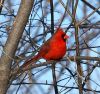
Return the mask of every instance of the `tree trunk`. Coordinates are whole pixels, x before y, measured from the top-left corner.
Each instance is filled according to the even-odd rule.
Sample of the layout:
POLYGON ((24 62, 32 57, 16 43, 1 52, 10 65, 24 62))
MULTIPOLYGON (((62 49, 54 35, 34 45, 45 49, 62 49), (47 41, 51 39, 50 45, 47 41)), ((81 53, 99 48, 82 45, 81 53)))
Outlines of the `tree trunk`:
POLYGON ((3 49, 3 53, 0 59, 0 94, 6 94, 9 82, 9 78, 10 72, 11 63, 13 60, 13 58, 16 52, 18 45, 23 33, 25 26, 27 23, 31 10, 33 6, 34 0, 21 0, 21 4, 19 8, 19 10, 14 23, 12 27, 12 30, 10 34, 9 35, 4 48, 3 49))

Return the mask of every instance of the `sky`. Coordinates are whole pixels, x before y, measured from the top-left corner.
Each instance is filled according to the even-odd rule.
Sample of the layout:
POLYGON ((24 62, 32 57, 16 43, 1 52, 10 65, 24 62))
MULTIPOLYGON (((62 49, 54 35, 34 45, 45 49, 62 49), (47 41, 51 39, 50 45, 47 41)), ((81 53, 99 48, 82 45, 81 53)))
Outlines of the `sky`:
MULTIPOLYGON (((49 85, 52 81, 52 73, 51 68, 47 67, 40 67, 42 68, 37 68, 32 70, 32 73, 35 74, 34 79, 37 79, 37 82, 40 83, 46 83, 46 81, 49 85), (42 76, 40 76, 41 74, 41 72, 43 72, 42 76)), ((90 83, 92 87, 91 88, 95 90, 95 89, 100 91, 100 80, 98 76, 100 75, 99 72, 100 71, 99 67, 95 69, 91 75, 91 81, 90 83), (96 82, 93 82, 94 81, 96 82)), ((70 73, 66 70, 65 69, 62 73, 64 74, 57 80, 66 79, 58 82, 59 85, 63 85, 67 84, 67 86, 76 86, 75 80, 72 78, 68 78, 66 77, 70 77, 70 73)), ((34 15, 31 17, 35 20, 31 23, 33 24, 33 28, 31 28, 31 38, 35 37, 35 33, 39 34, 43 33, 43 29, 41 25, 41 30, 40 28, 39 32, 32 32, 38 29, 34 26, 36 26, 37 20, 35 19, 40 19, 40 18, 42 14, 42 10, 40 8, 37 13, 39 15, 34 16, 34 15)), ((58 4, 58 5, 55 9, 54 17, 55 21, 55 25, 60 25, 56 22, 59 22, 60 17, 62 17, 62 15, 64 12, 65 11, 62 5, 60 4, 58 4)), ((38 94, 44 94, 40 92, 45 88, 44 93, 45 94, 46 94, 48 89, 53 89, 46 85, 41 86, 43 85, 38 86, 40 85, 31 86, 30 84, 30 88, 31 87, 35 88, 34 94, 37 93, 38 90, 38 94)), ((14 20, 13 16, 12 19, 8 16, 0 15, 0 24, 1 22, 0 26, 4 26, 4 27, 8 25, 12 25, 13 24, 9 22, 7 23, 3 23, 3 22, 12 20, 11 21, 13 22, 14 20)), ((82 20, 84 15, 83 14, 82 10, 83 4, 80 0, 79 3, 79 5, 77 9, 77 17, 76 15, 77 21, 81 21, 82 20)), ((70 29, 67 33, 70 37, 70 39, 68 41, 68 48, 73 45, 75 44, 74 34, 74 30, 72 29, 70 29)), ((11 6, 12 12, 13 10, 15 15, 16 15, 20 4, 20 0, 15 0, 13 3, 13 0, 10 1, 12 1, 11 6)), ((100 35, 98 35, 98 36, 89 42, 89 46, 100 46, 100 35)), ((7 34, 2 32, 2 31, 7 32, 6 29, 2 28, 0 30, 0 37, 3 33, 3 37, 1 37, 0 38, 0 43, 2 43, 4 45, 7 39, 7 34)), ((89 19, 91 22, 92 23, 96 23, 94 22, 100 21, 100 16, 96 13, 94 13, 93 16, 89 17, 89 19)), ((67 26, 69 25, 71 21, 71 17, 69 16, 67 16, 64 20, 62 24, 62 28, 66 29, 66 25, 67 26)), ((94 49, 91 49, 97 51, 95 52, 91 51, 89 52, 89 56, 98 57, 100 57, 100 47, 98 51, 95 47, 94 49), (98 52, 99 54, 95 53, 98 52)), ((76 72, 76 64, 75 62, 71 62, 67 67, 74 73, 76 72)), ((14 92, 12 93, 15 94, 16 94, 16 91, 18 88, 20 86, 16 86, 12 85, 9 90, 8 93, 12 91, 14 92)), ((47 25, 50 26, 51 19, 50 18, 50 14, 48 14, 44 19, 47 25)), ((98 4, 99 0, 92 0, 92 3, 91 0, 87 0, 96 7, 100 6, 98 4)), ((62 64, 57 64, 56 73, 57 75, 61 75, 60 74, 59 68, 63 67, 60 65, 62 64)), ((20 89, 17 94, 23 94, 22 92, 26 90, 25 86, 21 86, 20 89)), ((45 10, 45 13, 48 12, 46 13, 50 12, 49 1, 48 4, 44 10, 45 10)), ((71 90, 68 94, 78 94, 78 91, 76 90, 71 90)), ((91 13, 94 10, 91 10, 88 6, 87 8, 87 15, 91 13)), ((5 8, 3 8, 3 12, 1 13, 8 13, 8 10, 5 8)), ((38 8, 39 4, 35 7, 33 14, 35 14, 35 13, 38 8)), ((87 66, 86 65, 82 65, 83 70, 85 71, 87 68, 87 66)), ((0 57, 3 50, 1 46, 0 45, 0 57)), ((39 42, 38 43, 39 47, 42 44, 43 40, 39 42)), ((46 37, 46 40, 52 35, 48 34, 46 37)), ((75 52, 70 52, 70 55, 75 55, 75 52)), ((64 91, 60 94, 65 94, 66 92, 66 90, 63 90, 64 91)), ((66 63, 68 63, 68 61, 66 62, 62 62, 66 67, 66 63)), ((66 0, 62 0, 64 4, 66 4, 66 0)), ((6 8, 9 5, 5 3, 6 8)), ((82 55, 84 56, 86 52, 84 50, 84 53, 82 55)), ((62 91, 62 88, 60 86, 59 89, 60 90, 62 91)), ((30 92, 33 92, 33 89, 30 89, 30 92)), ((56 0, 53 2, 55 3, 58 1, 56 0)), ((41 62, 45 61, 43 59, 39 61, 43 61, 41 62)), ((27 88, 29 85, 26 85, 27 88)), ((53 94, 54 94, 54 92, 50 93, 53 94)), ((24 35, 26 34, 24 31, 24 35)), ((45 5, 45 3, 42 4, 45 5)), ((26 29, 28 29, 27 26, 26 29)), ((95 63, 93 62, 92 62, 93 64, 95 63)), ((40 25, 42 24, 37 24, 40 25)), ((17 82, 16 80, 15 82, 17 82)), ((95 33, 95 30, 94 31, 95 33)), ((84 77, 83 78, 84 80, 84 77)), ((27 79, 26 80, 27 82, 27 79)))

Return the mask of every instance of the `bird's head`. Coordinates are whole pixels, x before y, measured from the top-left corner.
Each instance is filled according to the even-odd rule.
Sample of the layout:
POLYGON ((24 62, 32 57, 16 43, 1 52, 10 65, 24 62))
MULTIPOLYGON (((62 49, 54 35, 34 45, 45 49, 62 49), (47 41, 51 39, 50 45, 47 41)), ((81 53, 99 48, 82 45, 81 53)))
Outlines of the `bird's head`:
POLYGON ((61 38, 65 41, 70 37, 64 32, 62 28, 58 28, 56 31, 56 35, 60 38, 61 38))

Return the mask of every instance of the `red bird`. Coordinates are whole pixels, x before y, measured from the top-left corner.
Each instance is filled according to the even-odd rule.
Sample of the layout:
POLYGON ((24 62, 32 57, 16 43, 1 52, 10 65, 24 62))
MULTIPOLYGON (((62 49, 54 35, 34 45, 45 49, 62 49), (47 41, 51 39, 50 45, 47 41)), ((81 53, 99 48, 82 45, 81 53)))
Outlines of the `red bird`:
POLYGON ((45 42, 41 47, 40 50, 37 55, 36 55, 30 59, 25 62, 22 66, 24 68, 25 68, 32 65, 33 63, 42 58, 46 59, 47 60, 59 60, 65 55, 66 51, 66 39, 67 39, 70 37, 67 35, 66 34, 63 30, 64 29, 58 28, 52 37, 45 42))

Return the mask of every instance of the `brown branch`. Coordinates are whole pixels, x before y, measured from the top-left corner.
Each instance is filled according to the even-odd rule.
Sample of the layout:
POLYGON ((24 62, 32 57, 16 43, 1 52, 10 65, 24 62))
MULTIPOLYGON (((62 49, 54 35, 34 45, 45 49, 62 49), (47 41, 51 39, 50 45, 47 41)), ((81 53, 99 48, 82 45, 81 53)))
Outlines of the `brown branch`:
POLYGON ((3 7, 3 5, 5 0, 0 0, 0 15, 3 7))
POLYGON ((98 64, 98 61, 92 68, 89 72, 85 78, 85 79, 82 86, 84 88, 85 85, 90 78, 90 76, 98 64))
MULTIPOLYGON (((78 28, 77 22, 75 17, 76 15, 76 11, 79 0, 76 0, 76 2, 74 8, 74 12, 73 13, 74 17, 73 21, 75 28, 75 35, 76 49, 76 56, 80 56, 79 43, 79 37, 77 36, 79 36, 78 32, 79 26, 78 28)), ((81 67, 80 60, 76 60, 75 62, 77 63, 77 72, 79 73, 78 78, 78 84, 79 90, 79 94, 83 94, 82 84, 82 80, 79 76, 79 75, 82 76, 82 71, 81 67)))
MULTIPOLYGON (((40 82, 36 83, 38 82, 34 83, 36 82, 30 83, 23 82, 21 83, 14 83, 11 85, 15 85, 13 86, 22 84, 25 85, 25 84, 29 85, 33 84, 40 85, 50 85, 51 86, 52 85, 53 87, 53 84, 40 82)), ((58 87, 62 87, 66 89, 72 89, 70 90, 74 89, 78 90, 78 87, 75 87, 71 86, 73 87, 68 86, 58 85, 58 87)), ((83 88, 83 89, 85 92, 88 91, 99 93, 100 93, 100 90, 92 90, 94 89, 90 90, 92 89, 83 88)))
MULTIPOLYGON (((24 70, 20 68, 12 71, 11 76, 11 77, 18 75, 16 74, 22 73, 26 71, 31 70, 31 69, 40 67, 50 65, 48 64, 58 63, 60 62, 51 61, 53 62, 49 61, 46 61, 48 62, 44 62, 39 64, 34 64, 30 66, 26 69, 24 69, 24 70)), ((100 58, 99 57, 95 57, 83 56, 69 56, 71 57, 67 57, 72 61, 77 60, 88 60, 99 61, 97 62, 99 67, 100 62, 100 58)), ((66 61, 66 58, 65 58, 63 59, 62 60, 62 61, 66 61)), ((14 77, 13 81, 15 78, 17 77, 14 77)), ((67 60, 68 60, 68 59, 67 58, 67 60)))
POLYGON ((86 16, 78 23, 76 24, 79 25, 81 24, 86 20, 97 11, 100 7, 100 6, 97 8, 92 12, 86 16))
POLYGON ((91 60, 96 61, 100 61, 100 58, 99 57, 95 57, 85 56, 77 56, 73 57, 75 56, 70 56, 69 59, 73 61, 74 61, 74 57, 76 61, 77 60, 91 60))
MULTIPOLYGON (((95 7, 90 4, 90 3, 85 0, 80 0, 83 2, 87 5, 89 5, 87 6, 94 10, 97 9, 95 7)), ((100 15, 100 11, 98 10, 95 11, 100 15)))
POLYGON ((9 81, 10 71, 11 63, 17 49, 18 45, 19 42, 22 36, 25 26, 26 25, 31 11, 33 4, 33 0, 21 0, 21 4, 17 15, 15 21, 14 25, 13 23, 12 31, 9 35, 4 48, 4 52, 1 57, 0 62, 0 94, 6 94, 8 86, 9 81))
MULTIPOLYGON (((100 48, 100 46, 93 46, 89 47, 84 47, 78 49, 81 50, 82 50, 94 48, 100 48)), ((67 50, 68 51, 75 51, 77 49, 74 48, 70 49, 69 47, 67 50)))
MULTIPOLYGON (((75 30, 75 34, 76 46, 76 55, 79 56, 80 56, 79 44, 78 31, 78 26, 76 26, 75 30)), ((82 80, 78 75, 78 81, 79 93, 82 94, 83 94, 82 85, 82 80)), ((76 60, 77 66, 77 70, 80 76, 82 76, 82 71, 81 67, 80 60, 76 60)))

